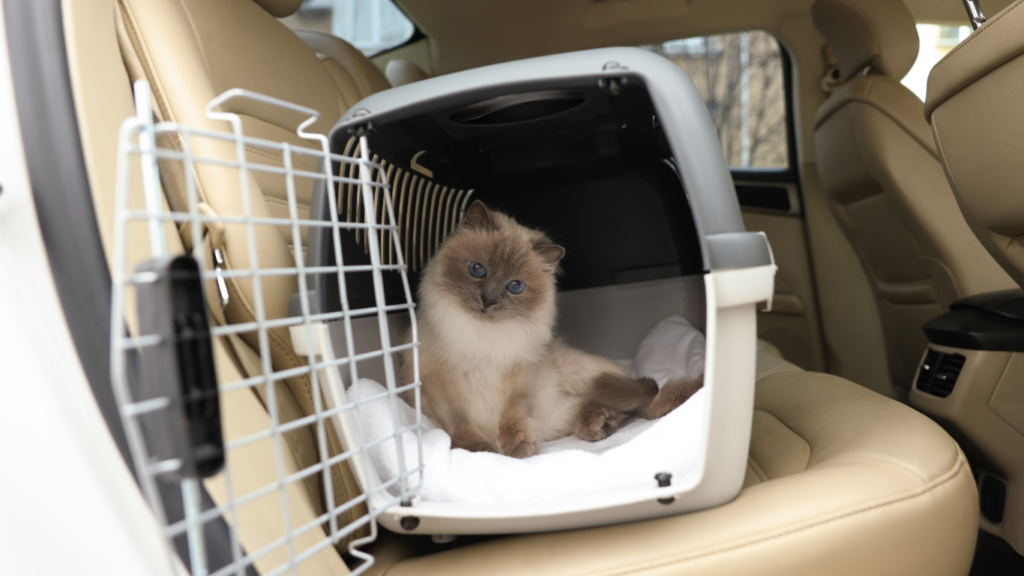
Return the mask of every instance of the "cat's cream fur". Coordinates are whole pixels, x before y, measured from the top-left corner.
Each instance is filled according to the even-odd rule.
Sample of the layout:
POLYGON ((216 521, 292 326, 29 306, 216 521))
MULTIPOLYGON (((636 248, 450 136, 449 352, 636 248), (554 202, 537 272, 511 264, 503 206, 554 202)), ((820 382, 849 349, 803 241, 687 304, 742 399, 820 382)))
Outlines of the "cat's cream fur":
MULTIPOLYGON (((647 414, 658 391, 650 379, 631 380, 617 363, 570 347, 554 338, 553 330, 557 313, 555 302, 555 274, 564 249, 553 245, 543 233, 521 226, 506 215, 490 211, 478 201, 471 206, 462 225, 441 246, 424 271, 419 290, 420 375, 423 412, 451 435, 454 447, 525 457, 537 454, 539 443, 574 434, 593 442, 613 432, 632 414, 659 416, 673 408, 700 387, 698 382, 689 382, 690 393, 661 403, 660 414, 647 414), (510 279, 526 282, 526 288, 520 295, 501 290, 510 279), (488 276, 479 279, 469 274, 470 261, 485 264, 488 276)), ((413 380, 408 360, 402 368, 406 382, 413 380)))

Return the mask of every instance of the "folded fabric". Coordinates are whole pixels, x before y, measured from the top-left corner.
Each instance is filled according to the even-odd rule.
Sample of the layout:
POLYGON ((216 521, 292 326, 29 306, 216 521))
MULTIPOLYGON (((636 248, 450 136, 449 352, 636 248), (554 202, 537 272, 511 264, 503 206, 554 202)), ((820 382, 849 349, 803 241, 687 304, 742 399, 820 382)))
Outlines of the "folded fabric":
MULTIPOLYGON (((706 392, 702 389, 676 410, 656 421, 636 419, 606 439, 593 443, 571 436, 543 444, 539 455, 520 460, 498 454, 452 449, 449 434, 437 428, 424 416, 422 433, 423 485, 419 495, 424 501, 481 503, 516 502, 536 502, 657 486, 653 476, 660 472, 671 472, 677 483, 695 471, 704 446, 703 432, 706 415, 706 392)), ((681 375, 699 375, 703 369, 703 335, 682 317, 672 316, 659 323, 642 343, 632 365, 635 375, 653 377, 661 386, 666 379, 681 375)), ((397 411, 400 427, 407 427, 415 423, 415 409, 399 399, 388 397, 380 384, 364 378, 349 388, 350 401, 364 402, 355 412, 364 445, 392 436, 395 430, 393 414, 397 411)), ((399 476, 399 441, 382 440, 370 448, 368 454, 383 482, 399 476)), ((415 432, 405 432, 401 438, 407 469, 415 468, 419 461, 415 432)))
POLYGON ((682 377, 696 378, 704 373, 705 336, 681 315, 672 315, 664 319, 654 326, 641 343, 631 366, 631 377, 636 378, 644 376, 652 378, 662 387, 667 380, 682 377))

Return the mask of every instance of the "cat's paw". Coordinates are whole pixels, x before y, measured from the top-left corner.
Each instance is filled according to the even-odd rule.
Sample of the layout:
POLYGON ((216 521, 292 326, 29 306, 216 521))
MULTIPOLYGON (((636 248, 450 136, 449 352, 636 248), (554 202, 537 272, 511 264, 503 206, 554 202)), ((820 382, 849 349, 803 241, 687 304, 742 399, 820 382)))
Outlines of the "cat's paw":
POLYGON ((499 431, 497 443, 499 453, 519 459, 530 457, 539 453, 539 445, 531 429, 518 426, 503 426, 499 431))
POLYGON ((574 432, 581 439, 592 442, 602 440, 617 430, 628 417, 626 413, 597 405, 591 405, 583 408, 580 412, 574 432))

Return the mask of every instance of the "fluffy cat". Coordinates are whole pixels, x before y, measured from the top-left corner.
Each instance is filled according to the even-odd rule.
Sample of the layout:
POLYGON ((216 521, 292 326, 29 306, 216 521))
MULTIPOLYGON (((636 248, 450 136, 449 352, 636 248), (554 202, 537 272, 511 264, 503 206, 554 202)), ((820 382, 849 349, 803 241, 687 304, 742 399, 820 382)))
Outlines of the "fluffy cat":
MULTIPOLYGON (((660 392, 651 378, 631 379, 616 362, 574 349, 553 337, 556 316, 556 274, 565 251, 541 232, 521 226, 506 215, 488 210, 481 201, 473 202, 458 229, 441 246, 424 270, 419 289, 419 326, 423 413, 451 436, 453 447, 476 451, 491 451, 519 458, 537 455, 540 443, 573 434, 587 441, 599 441, 615 431, 633 414, 657 419, 678 406, 702 386, 702 379, 670 381, 660 392)), ((403 363, 404 382, 413 381, 409 350, 403 363)))

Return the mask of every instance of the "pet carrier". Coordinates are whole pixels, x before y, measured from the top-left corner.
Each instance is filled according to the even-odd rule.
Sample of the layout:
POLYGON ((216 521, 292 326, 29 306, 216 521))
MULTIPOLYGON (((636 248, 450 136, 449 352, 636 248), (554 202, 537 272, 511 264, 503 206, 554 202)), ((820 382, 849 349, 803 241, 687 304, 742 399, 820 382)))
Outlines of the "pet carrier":
MULTIPOLYGON (((574 498, 508 503, 406 501, 378 517, 389 530, 427 534, 504 533, 563 529, 656 517, 715 506, 731 500, 741 488, 749 441, 753 395, 756 330, 755 303, 771 299, 775 269, 765 236, 744 230, 730 175, 703 100, 690 79, 670 61, 637 49, 602 49, 501 64, 415 83, 368 97, 345 114, 330 134, 332 151, 344 154, 354 149, 380 166, 373 176, 386 198, 372 206, 340 187, 341 212, 354 221, 363 220, 362 209, 382 220, 398 215, 399 233, 348 243, 352 256, 393 262, 403 253, 412 270, 420 269, 454 225, 454 215, 473 197, 550 233, 568 248, 560 305, 561 332, 576 346, 617 359, 631 353, 640 340, 620 333, 646 330, 654 322, 622 320, 642 307, 663 313, 680 312, 706 329, 706 416, 698 465, 691 473, 675 478, 643 472, 647 487, 574 498), (669 290, 664 302, 656 295, 663 286, 669 290)), ((379 282, 356 282, 357 274, 348 275, 348 298, 401 306, 409 290, 400 274, 382 272, 379 282)), ((310 242, 309 267, 334 265, 330 242, 310 242)), ((319 311, 338 308, 324 296, 337 293, 333 276, 320 276, 329 287, 314 293, 319 311)), ((379 485, 372 465, 358 473, 368 491, 379 485)))
MULTIPOLYGON (((377 522, 398 533, 444 536, 558 530, 660 517, 716 506, 734 498, 742 486, 750 437, 756 353, 756 303, 771 300, 775 268, 766 238, 744 230, 732 182, 704 103, 689 77, 667 60, 637 49, 601 49, 497 65, 419 82, 368 97, 343 116, 328 137, 305 132, 317 118, 315 111, 243 90, 230 90, 207 105, 207 116, 230 123, 231 133, 151 121, 146 84, 137 85, 138 116, 122 127, 114 266, 114 385, 141 485, 170 538, 198 573, 239 573, 262 558, 279 553, 283 573, 328 547, 346 544, 357 559, 369 558, 356 548, 375 537, 377 522), (545 232, 567 248, 559 299, 559 332, 573 346, 614 359, 631 358, 649 329, 665 316, 680 315, 705 332, 704 393, 693 407, 692 466, 675 475, 642 465, 621 485, 575 497, 573 488, 595 482, 585 475, 558 477, 562 496, 488 501, 446 501, 428 494, 434 435, 420 410, 418 364, 413 383, 398 378, 397 354, 418 349, 415 300, 417 276, 475 198, 545 232), (305 118, 296 133, 311 147, 245 136, 237 111, 249 106, 278 106, 305 118), (279 493, 286 537, 255 546, 239 536, 242 506, 279 493), (312 480, 329 487, 350 469, 361 495, 337 502, 331 489, 322 490, 324 512, 297 524, 286 493, 312 480), (230 464, 235 456, 259 441, 273 444, 274 480, 240 490, 230 464), (264 427, 243 434, 220 429, 232 414, 222 403, 238 393, 256 394, 268 411, 264 427), (239 214, 215 214, 196 185, 200 173, 231 178, 240 191, 239 214), (249 199, 249 181, 273 177, 285 181, 288 205, 276 215, 255 211, 249 199), (275 391, 297 376, 310 378, 312 414, 288 416, 275 391), (260 353, 247 375, 227 382, 213 362, 212 347, 220 341, 243 365, 246 345, 260 353), (289 266, 261 265, 261 230, 274 229, 292 249, 289 266), (288 463, 289 435, 312 429, 316 463, 288 463), (148 226, 152 260, 136 268, 127 255, 132 226, 148 226), (214 562, 206 556, 210 532, 226 519, 230 556, 214 562), (241 285, 251 292, 252 321, 231 323, 228 313, 241 285), (164 237, 167 224, 176 223, 191 257, 171 256, 164 237), (271 359, 283 341, 305 362, 299 367, 277 369, 271 359), (130 172, 140 170, 146 208, 136 203, 130 172), (224 243, 242 244, 248 258, 225 261, 224 243), (252 150, 271 151, 283 166, 253 162, 252 150), (179 189, 179 199, 164 206, 159 184, 179 189), (215 474, 219 483, 211 501, 201 479, 215 474), (399 397, 411 392, 411 407, 399 397)), ((669 438, 660 447, 669 455, 676 448, 669 438)))

